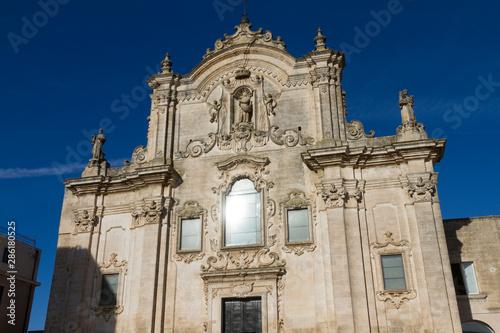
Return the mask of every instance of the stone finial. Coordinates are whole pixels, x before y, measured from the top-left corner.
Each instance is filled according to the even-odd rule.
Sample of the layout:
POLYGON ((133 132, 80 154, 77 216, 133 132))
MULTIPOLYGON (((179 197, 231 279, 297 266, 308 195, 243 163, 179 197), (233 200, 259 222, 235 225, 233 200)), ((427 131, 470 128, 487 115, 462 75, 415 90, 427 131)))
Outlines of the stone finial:
POLYGON ((165 58, 161 63, 162 67, 161 69, 163 74, 173 73, 172 69, 171 71, 172 61, 170 61, 170 56, 168 52, 167 53, 165 56, 165 58))
POLYGON ((327 39, 323 34, 322 36, 322 32, 321 28, 318 28, 317 32, 317 36, 314 39, 314 41, 316 45, 315 47, 316 51, 321 51, 329 49, 327 48, 325 43, 327 39))

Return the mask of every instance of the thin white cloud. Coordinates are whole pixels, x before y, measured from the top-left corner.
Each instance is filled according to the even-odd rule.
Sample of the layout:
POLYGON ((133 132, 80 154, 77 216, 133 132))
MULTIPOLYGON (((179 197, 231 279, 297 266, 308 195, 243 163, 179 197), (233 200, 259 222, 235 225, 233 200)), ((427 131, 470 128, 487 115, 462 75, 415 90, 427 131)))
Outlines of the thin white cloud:
MULTIPOLYGON (((0 179, 4 179, 27 178, 32 177, 53 176, 51 175, 58 176, 75 172, 79 171, 83 171, 87 164, 87 163, 82 164, 75 164, 59 165, 56 167, 47 167, 30 169, 24 168, 12 168, 0 169, 0 179)), ((112 166, 116 166, 123 162, 123 158, 122 160, 115 160, 109 161, 112 166)))

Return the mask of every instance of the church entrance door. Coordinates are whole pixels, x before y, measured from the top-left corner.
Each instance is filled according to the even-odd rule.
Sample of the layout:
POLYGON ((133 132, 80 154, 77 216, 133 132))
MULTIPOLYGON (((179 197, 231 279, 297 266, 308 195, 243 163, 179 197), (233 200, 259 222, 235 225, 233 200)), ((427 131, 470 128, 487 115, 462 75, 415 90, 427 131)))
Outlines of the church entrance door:
POLYGON ((223 333, 262 333, 262 321, 261 298, 245 298, 243 299, 223 299, 223 333))

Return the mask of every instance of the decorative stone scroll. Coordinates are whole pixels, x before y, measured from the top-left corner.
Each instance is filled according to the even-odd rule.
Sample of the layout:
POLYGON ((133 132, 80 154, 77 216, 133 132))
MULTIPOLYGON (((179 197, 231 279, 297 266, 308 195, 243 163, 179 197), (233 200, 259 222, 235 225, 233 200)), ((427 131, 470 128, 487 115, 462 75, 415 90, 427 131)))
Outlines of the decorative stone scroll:
POLYGON ((409 241, 404 239, 396 241, 392 232, 389 231, 384 234, 384 242, 375 242, 370 245, 370 249, 372 264, 377 291, 376 292, 376 296, 378 300, 392 304, 397 309, 399 309, 405 301, 409 301, 416 298, 417 294, 413 287, 412 271, 410 258, 412 253, 409 241), (386 255, 393 255, 398 254, 402 256, 405 275, 406 290, 385 290, 384 286, 383 275, 381 264, 381 256, 386 255))
POLYGON ((259 250, 222 251, 221 251, 217 240, 213 239, 210 242, 211 251, 215 252, 215 256, 208 257, 206 264, 202 265, 201 268, 203 272, 214 271, 241 270, 270 267, 284 267, 286 264, 286 260, 280 258, 278 254, 270 250, 271 244, 259 250))
POLYGON ((273 143, 287 147, 293 147, 299 145, 303 146, 308 145, 312 145, 315 140, 311 137, 304 137, 297 131, 293 129, 280 130, 278 126, 272 125, 268 131, 263 131, 255 129, 253 123, 243 123, 234 124, 231 131, 227 134, 208 133, 208 139, 202 140, 193 140, 189 142, 184 151, 180 151, 176 154, 176 158, 198 157, 211 151, 217 145, 220 150, 232 150, 237 153, 250 151, 254 147, 260 147, 265 146, 270 139, 273 143))
POLYGON ((96 317, 102 316, 105 321, 108 322, 110 318, 117 315, 123 313, 124 309, 123 305, 119 305, 115 306, 97 307, 93 307, 92 309, 96 317))
POLYGON ((368 135, 364 131, 364 127, 362 123, 357 120, 353 120, 349 123, 346 122, 346 129, 347 139, 352 140, 356 140, 368 138, 373 138, 375 135, 375 133, 372 129, 368 135))
POLYGON ((225 40, 217 39, 215 43, 214 50, 208 48, 204 59, 208 58, 215 53, 224 49, 240 44, 246 44, 255 45, 260 44, 275 47, 281 50, 286 50, 286 45, 278 35, 277 40, 273 40, 273 35, 269 30, 264 33, 262 28, 260 28, 256 31, 251 31, 252 24, 249 21, 245 16, 241 21, 240 25, 235 26, 236 33, 232 35, 224 34, 225 40))
POLYGON ((85 209, 77 212, 76 211, 74 220, 76 232, 81 233, 87 232, 91 232, 98 222, 98 218, 95 214, 95 207, 91 214, 88 210, 85 209))
POLYGON ((116 253, 111 253, 108 262, 99 263, 97 267, 101 269, 101 272, 110 273, 116 273, 124 271, 125 273, 127 270, 128 263, 126 260, 118 261, 117 258, 118 254, 116 253))

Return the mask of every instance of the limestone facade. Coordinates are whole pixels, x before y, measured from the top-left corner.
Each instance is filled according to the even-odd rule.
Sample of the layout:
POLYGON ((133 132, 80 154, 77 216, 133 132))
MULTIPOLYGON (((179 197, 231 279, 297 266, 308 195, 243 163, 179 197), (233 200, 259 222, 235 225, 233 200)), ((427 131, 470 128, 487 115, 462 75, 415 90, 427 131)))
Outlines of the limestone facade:
POLYGON ((375 137, 375 132, 366 133, 360 120, 346 121, 345 93, 341 86, 344 54, 327 48, 321 29, 314 39, 315 49, 298 60, 287 52, 285 43, 269 31, 253 30, 245 17, 234 33, 216 41, 214 50, 208 49, 203 61, 185 76, 174 73, 169 53, 162 62, 162 71, 147 81, 152 89, 147 146, 138 146, 122 168, 110 168, 101 151, 106 137, 94 136, 94 156, 80 178, 66 180, 55 269, 46 325, 47 332, 222 332, 233 319, 227 311, 228 300, 259 302, 260 332, 461 332, 461 328, 437 190, 437 174, 432 167, 443 157, 445 140, 428 139, 423 125, 416 122, 413 97, 403 90, 399 95, 402 123, 391 137, 375 137), (239 233, 230 222, 230 200, 243 179, 251 181, 255 212, 252 241, 229 241, 239 233), (382 264, 387 258, 399 259, 402 288, 387 287, 387 267, 382 264), (115 275, 113 305, 102 305, 104 276, 115 275), (292 239, 294 218, 292 212, 302 214, 300 240, 292 239), (199 228, 189 235, 186 225, 192 223, 199 228), (192 236, 194 247, 182 246, 192 236))

